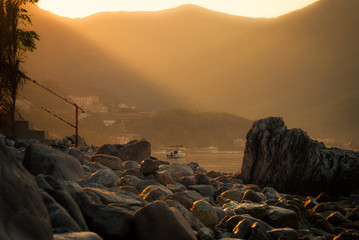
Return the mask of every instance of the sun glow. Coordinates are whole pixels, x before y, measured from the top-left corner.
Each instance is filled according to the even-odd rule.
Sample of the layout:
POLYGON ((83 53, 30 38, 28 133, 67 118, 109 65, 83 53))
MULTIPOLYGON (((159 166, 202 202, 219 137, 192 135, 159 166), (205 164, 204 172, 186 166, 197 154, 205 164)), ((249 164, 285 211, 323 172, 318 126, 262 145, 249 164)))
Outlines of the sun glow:
POLYGON ((58 15, 73 18, 82 18, 99 12, 108 11, 156 11, 176 7, 183 4, 195 4, 210 9, 230 14, 252 17, 275 17, 306 6, 318 0, 314 0, 241 0, 159 0, 104 0, 100 1, 96 0, 41 0, 38 5, 42 8, 50 11, 58 15))

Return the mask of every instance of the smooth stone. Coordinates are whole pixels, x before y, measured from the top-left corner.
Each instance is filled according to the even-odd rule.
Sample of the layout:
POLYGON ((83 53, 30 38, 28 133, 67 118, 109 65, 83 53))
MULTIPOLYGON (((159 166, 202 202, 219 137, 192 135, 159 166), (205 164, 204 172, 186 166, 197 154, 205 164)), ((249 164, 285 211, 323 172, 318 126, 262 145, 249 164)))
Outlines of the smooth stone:
POLYGON ((218 217, 215 210, 214 210, 213 206, 206 201, 202 200, 200 200, 195 202, 194 201, 193 207, 192 205, 191 211, 194 215, 208 227, 213 228, 218 222, 218 217))
POLYGON ((101 164, 112 169, 113 170, 118 170, 122 169, 122 165, 123 163, 121 159, 117 157, 105 154, 95 154, 91 159, 91 161, 100 163, 101 164))
POLYGON ((178 210, 170 209, 165 202, 161 201, 157 201, 147 205, 139 210, 135 214, 135 230, 137 234, 137 239, 140 240, 185 240, 183 239, 193 240, 197 239, 194 234, 190 225, 180 212, 178 210))

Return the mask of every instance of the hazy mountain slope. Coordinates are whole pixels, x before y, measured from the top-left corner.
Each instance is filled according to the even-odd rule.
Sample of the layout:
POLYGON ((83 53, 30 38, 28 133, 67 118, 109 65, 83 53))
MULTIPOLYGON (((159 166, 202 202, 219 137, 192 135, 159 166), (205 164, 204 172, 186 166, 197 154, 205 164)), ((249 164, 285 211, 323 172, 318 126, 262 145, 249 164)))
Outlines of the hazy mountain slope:
POLYGON ((71 20, 47 15, 38 9, 33 12, 35 25, 41 36, 48 40, 40 43, 38 52, 29 58, 28 71, 35 74, 45 71, 50 78, 63 79, 71 79, 73 92, 84 87, 93 94, 104 95, 111 99, 123 97, 141 107, 156 109, 167 108, 175 106, 199 110, 216 110, 232 112, 252 119, 272 115, 280 115, 288 119, 289 126, 301 127, 317 135, 338 136, 345 132, 354 132, 355 137, 359 137, 359 128, 356 123, 359 119, 359 111, 353 111, 351 101, 358 98, 359 76, 359 14, 359 3, 355 0, 321 0, 305 8, 274 19, 253 19, 223 14, 190 5, 158 12, 119 13, 102 13, 83 19, 71 20), (49 24, 49 19, 56 18, 61 28, 66 27, 66 31, 60 31, 49 24), (56 39, 62 39, 58 50, 59 43, 56 39), (49 62, 49 58, 57 64, 49 62), (328 117, 332 123, 328 123, 328 117))
MULTIPOLYGON (((35 6, 30 8, 33 24, 32 28, 40 35, 41 40, 37 43, 38 48, 36 52, 30 55, 25 63, 25 70, 29 76, 40 82, 48 80, 57 81, 64 90, 68 93, 82 96, 97 95, 105 98, 106 102, 131 102, 135 104, 141 104, 141 106, 151 108, 155 105, 159 108, 172 106, 177 106, 178 100, 173 96, 163 91, 153 83, 149 83, 148 77, 132 70, 125 63, 106 53, 98 46, 76 31, 71 26, 74 20, 69 19, 56 16, 48 12, 42 10, 35 6), (143 101, 142 97, 148 97, 151 96, 151 102, 143 101), (171 102, 166 101, 171 98, 171 102)), ((32 88, 33 84, 29 84, 24 88, 32 88)))

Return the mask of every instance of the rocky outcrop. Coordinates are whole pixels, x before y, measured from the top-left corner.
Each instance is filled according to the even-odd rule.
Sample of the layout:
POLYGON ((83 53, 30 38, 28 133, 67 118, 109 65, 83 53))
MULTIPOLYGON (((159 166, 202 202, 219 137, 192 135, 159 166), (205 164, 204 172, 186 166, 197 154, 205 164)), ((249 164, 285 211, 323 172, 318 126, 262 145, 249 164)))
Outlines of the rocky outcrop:
POLYGON ((13 158, 9 149, 0 141, 0 239, 9 240, 7 239, 18 240, 26 239, 33 240, 49 240, 53 239, 50 219, 45 206, 42 200, 34 178, 18 161, 13 158))
MULTIPOLYGON (((357 239, 359 194, 348 197, 342 197, 337 201, 325 194, 321 194, 317 197, 284 194, 271 187, 260 187, 254 184, 244 184, 238 173, 207 172, 196 163, 174 163, 146 158, 143 162, 128 161, 123 164, 116 158, 105 156, 112 168, 107 167, 98 162, 93 162, 96 146, 86 150, 78 149, 85 158, 75 160, 83 166, 84 178, 74 180, 65 180, 59 175, 37 175, 36 182, 44 200, 27 198, 36 190, 28 186, 28 191, 23 190, 24 183, 17 179, 21 175, 11 168, 5 175, 3 170, 12 165, 5 161, 0 162, 0 200, 5 199, 0 205, 0 239, 51 239, 52 233, 48 237, 24 238, 32 231, 39 231, 34 227, 41 226, 42 217, 50 215, 52 223, 53 237, 57 240, 65 240, 76 239, 81 240, 140 239, 179 239, 218 240, 222 239, 241 238, 253 240, 302 239, 357 239), (25 203, 29 209, 38 202, 46 205, 47 209, 39 215, 33 210, 35 218, 31 218, 32 223, 26 226, 29 216, 18 213, 20 208, 15 202, 25 203), (17 225, 9 223, 8 217, 16 218, 17 225), (11 232, 11 237, 2 236, 11 232), (16 194, 10 195, 12 189, 16 194)), ((17 149, 24 148, 25 144, 19 144, 15 147, 14 141, 5 141, 7 145, 17 149)), ((69 148, 57 148, 63 156, 71 155, 69 148)), ((68 165, 58 164, 58 171, 68 170, 68 165)), ((30 173, 20 179, 31 182, 33 177, 30 173)), ((20 162, 15 161, 15 165, 21 167, 20 162)), ((121 145, 110 145, 116 148, 121 145)))
POLYGON ((247 133, 247 140, 242 168, 242 179, 247 183, 253 183, 262 186, 271 186, 281 192, 304 194, 317 194, 321 192, 325 192, 333 196, 346 195, 359 192, 359 153, 335 148, 326 148, 324 144, 311 139, 305 132, 300 129, 294 129, 288 130, 281 118, 272 117, 254 122, 252 129, 247 133))

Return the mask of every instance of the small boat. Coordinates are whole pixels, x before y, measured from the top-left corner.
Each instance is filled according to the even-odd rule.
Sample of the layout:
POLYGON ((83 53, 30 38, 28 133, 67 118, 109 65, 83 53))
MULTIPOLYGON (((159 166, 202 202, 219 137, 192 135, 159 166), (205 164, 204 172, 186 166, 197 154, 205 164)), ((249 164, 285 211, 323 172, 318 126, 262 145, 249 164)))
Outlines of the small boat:
POLYGON ((169 153, 171 154, 167 154, 167 158, 172 159, 184 158, 185 157, 185 153, 182 151, 178 150, 179 147, 183 147, 183 145, 178 145, 174 147, 178 148, 177 149, 171 152, 169 153))

